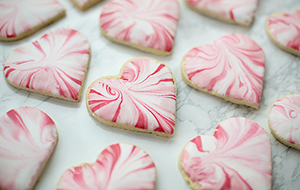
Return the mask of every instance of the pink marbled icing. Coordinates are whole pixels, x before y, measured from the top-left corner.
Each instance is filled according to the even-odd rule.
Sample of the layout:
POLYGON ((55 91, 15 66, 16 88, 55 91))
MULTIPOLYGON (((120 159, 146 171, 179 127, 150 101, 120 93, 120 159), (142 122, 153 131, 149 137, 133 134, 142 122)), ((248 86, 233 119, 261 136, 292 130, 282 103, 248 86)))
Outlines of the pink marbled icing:
POLYGON ((4 73, 7 80, 15 85, 47 94, 48 95, 52 95, 77 101, 79 100, 79 92, 83 82, 90 55, 89 44, 87 38, 77 31, 72 29, 58 29, 49 32, 36 41, 22 46, 14 50, 6 59, 4 63, 4 73))
POLYGON ((168 52, 172 51, 176 31, 179 14, 179 5, 177 0, 150 0, 146 1, 136 0, 113 0, 105 5, 100 16, 100 23, 102 30, 110 36, 117 39, 129 42, 150 48, 156 49, 168 52))
POLYGON ((248 37, 238 34, 231 34, 233 35, 224 36, 216 40, 213 45, 207 45, 194 48, 187 53, 183 61, 184 63, 184 69, 192 83, 200 87, 209 91, 214 91, 218 94, 241 100, 246 101, 258 106, 260 101, 262 90, 265 66, 265 57, 263 51, 260 46, 256 44, 253 40, 248 37))
POLYGON ((58 185, 57 190, 85 190, 89 189, 98 190, 110 189, 121 190, 154 190, 156 183, 156 172, 155 165, 151 157, 144 151, 134 145, 122 143, 118 143, 109 146, 100 154, 97 160, 94 164, 86 164, 74 167, 66 171, 63 175, 58 185))
POLYGON ((274 131, 281 137, 288 142, 292 144, 295 144, 300 145, 300 95, 291 95, 283 97, 283 98, 276 101, 270 111, 269 118, 269 123, 274 131))
POLYGON ((213 136, 199 136, 189 141, 183 149, 180 162, 184 171, 190 178, 194 182, 201 186, 201 189, 250 189, 263 190, 271 189, 272 179, 272 174, 271 169, 272 165, 271 160, 271 148, 269 136, 263 128, 253 121, 249 119, 236 117, 225 120, 218 125, 213 136))
POLYGON ((34 185, 42 170, 41 166, 47 162, 56 144, 56 140, 58 136, 56 127, 52 119, 45 113, 35 108, 27 107, 22 107, 20 108, 12 109, 0 118, 0 189, 11 190, 28 190, 34 185))

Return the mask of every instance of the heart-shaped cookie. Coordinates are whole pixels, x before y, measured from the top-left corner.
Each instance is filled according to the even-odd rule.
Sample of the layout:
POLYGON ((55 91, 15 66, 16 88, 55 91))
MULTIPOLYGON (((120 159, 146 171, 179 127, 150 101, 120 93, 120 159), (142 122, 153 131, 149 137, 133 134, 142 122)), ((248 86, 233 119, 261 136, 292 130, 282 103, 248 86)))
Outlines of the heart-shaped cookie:
POLYGON ((179 5, 177 0, 150 0, 146 1, 136 0, 125 1, 121 0, 113 0, 105 5, 100 16, 100 24, 103 35, 112 41, 158 55, 169 55, 172 51, 179 15, 179 5))
POLYGON ((30 35, 38 30, 43 27, 57 20, 65 15, 65 10, 63 6, 59 2, 55 0, 21 0, 0 0, 0 41, 13 41, 18 40, 30 35))
POLYGON ((189 7, 207 16, 231 23, 236 23, 245 26, 250 26, 253 21, 255 12, 257 8, 258 4, 258 0, 185 0, 185 1, 189 7))
POLYGON ((151 58, 136 58, 131 60, 130 60, 123 65, 118 76, 113 76, 103 77, 93 82, 88 88, 86 96, 86 102, 89 113, 99 121, 103 123, 111 126, 134 131, 151 133, 157 135, 170 138, 174 131, 176 106, 176 81, 169 68, 163 64, 151 58))
POLYGON ((293 13, 276 13, 267 18, 266 23, 266 27, 267 33, 268 35, 275 44, 282 49, 288 52, 298 56, 300 57, 300 8, 293 13))
POLYGON ((276 101, 272 106, 270 110, 268 123, 271 131, 274 137, 282 143, 286 145, 300 150, 300 95, 294 94, 286 96, 285 96, 276 101))
POLYGON ((110 189, 143 190, 151 190, 155 189, 156 181, 156 167, 151 157, 143 150, 135 145, 124 143, 118 143, 109 146, 100 153, 95 163, 91 164, 86 163, 72 168, 66 171, 61 178, 57 188, 57 190, 85 190, 89 189, 98 190, 110 189))
POLYGON ((245 189, 262 189, 267 190, 271 189, 272 179, 272 175, 271 148, 269 136, 263 128, 253 121, 249 119, 236 117, 225 120, 218 125, 213 136, 199 136, 189 141, 185 146, 180 155, 178 164, 181 172, 186 181, 188 181, 192 189, 234 189, 238 190, 245 189))
POLYGON ((213 45, 208 45, 196 47, 189 51, 183 58, 181 70, 184 81, 189 85, 199 90, 222 98, 233 103, 246 105, 257 109, 258 108, 262 91, 265 66, 265 57, 263 51, 260 46, 256 44, 253 40, 248 37, 238 34, 234 34, 232 35, 224 36, 216 40, 213 45))
POLYGON ((100 1, 102 0, 71 0, 79 9, 83 11, 94 5, 100 1))
POLYGON ((33 189, 41 174, 51 154, 55 147, 58 140, 58 133, 54 122, 48 115, 38 109, 29 107, 21 107, 19 108, 10 110, 0 118, 0 189, 11 190, 20 189, 24 190, 33 189))
POLYGON ((79 101, 84 80, 89 61, 90 53, 90 46, 87 38, 77 31, 72 29, 57 29, 44 35, 37 41, 23 45, 9 54, 4 63, 4 76, 6 77, 6 81, 13 86, 21 89, 46 95, 58 98, 77 102, 79 101))

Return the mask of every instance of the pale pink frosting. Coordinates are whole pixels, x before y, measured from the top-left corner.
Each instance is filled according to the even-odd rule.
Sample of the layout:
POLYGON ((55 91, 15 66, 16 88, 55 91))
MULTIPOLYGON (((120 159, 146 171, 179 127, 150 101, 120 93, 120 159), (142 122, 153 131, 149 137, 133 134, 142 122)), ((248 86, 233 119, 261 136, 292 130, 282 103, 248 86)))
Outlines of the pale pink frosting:
POLYGON ((275 39, 281 44, 288 47, 298 50, 300 50, 300 9, 293 13, 289 13, 277 14, 273 15, 268 18, 268 27, 270 32, 275 39))
POLYGON ((269 117, 269 121, 271 126, 276 133, 285 140, 290 143, 300 145, 300 95, 288 95, 290 96, 285 96, 285 97, 276 101, 270 111, 269 117))
POLYGON ((241 24, 247 24, 253 20, 254 14, 256 10, 258 2, 258 0, 186 0, 187 3, 198 8, 211 12, 227 19, 229 19, 241 24))
POLYGON ((88 95, 88 105, 90 108, 98 117, 108 121, 124 124, 142 129, 161 132, 172 135, 174 131, 175 121, 176 99, 176 94, 173 77, 171 71, 163 64, 149 58, 138 58, 127 63, 120 79, 99 79, 90 86, 91 89, 88 95))
POLYGON ((43 112, 35 108, 27 107, 22 107, 20 108, 12 109, 0 118, 0 189, 10 190, 25 189, 30 189, 37 179, 42 169, 41 166, 43 166, 50 156, 52 151, 56 144, 57 134, 56 126, 51 118, 43 112))
POLYGON ((144 151, 134 145, 122 143, 118 143, 109 146, 100 154, 97 160, 94 164, 86 164, 69 169, 63 175, 58 185, 57 190, 85 190, 89 189, 98 190, 135 190, 151 190, 155 189, 156 179, 156 172, 155 165, 151 157, 144 151))
POLYGON ((201 189, 253 189, 257 190, 264 189, 271 189, 272 179, 272 174, 271 169, 272 165, 271 160, 271 148, 269 136, 263 128, 253 121, 249 119, 236 117, 225 120, 218 125, 213 136, 198 136, 187 143, 183 150, 181 158, 181 164, 183 169, 190 179, 201 186, 201 189))
POLYGON ((15 37, 37 26, 42 24, 47 21, 53 18, 57 15, 65 11, 64 7, 56 0, 0 0, 0 37, 10 38, 15 37))
POLYGON ((113 0, 105 5, 100 16, 100 20, 101 28, 111 37, 137 44, 150 48, 156 49, 168 52, 172 50, 179 14, 179 5, 177 0, 150 0, 146 1, 136 0, 113 0))
POLYGON ((259 105, 262 89, 265 66, 265 57, 263 51, 260 46, 256 44, 253 40, 245 36, 237 34, 233 34, 219 38, 215 41, 214 45, 207 45, 194 48, 187 53, 183 61, 185 62, 184 68, 189 80, 196 85, 209 91, 214 91, 219 94, 249 102, 256 105, 259 105))
POLYGON ((6 59, 4 63, 4 72, 6 79, 15 85, 53 95, 75 100, 78 101, 79 92, 83 82, 90 54, 89 45, 87 38, 75 30, 71 29, 56 29, 56 30, 48 32, 37 41, 24 45, 14 50, 6 59))

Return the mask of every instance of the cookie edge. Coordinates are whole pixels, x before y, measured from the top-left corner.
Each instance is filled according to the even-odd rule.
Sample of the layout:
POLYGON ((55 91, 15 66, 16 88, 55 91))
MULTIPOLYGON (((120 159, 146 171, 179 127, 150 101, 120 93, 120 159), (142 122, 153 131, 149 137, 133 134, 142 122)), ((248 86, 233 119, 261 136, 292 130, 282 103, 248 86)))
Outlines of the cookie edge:
MULTIPOLYGON (((278 16, 282 15, 286 13, 289 13, 287 12, 277 12, 275 13, 274 13, 267 17, 265 24, 265 27, 267 34, 273 43, 274 44, 278 47, 284 51, 285 51, 294 55, 300 57, 300 50, 297 50, 293 48, 286 46, 282 45, 275 37, 271 32, 268 25, 269 25, 269 19, 274 16, 278 16)), ((293 13, 297 12, 296 11, 296 10, 300 10, 300 8, 296 9, 293 13)))
POLYGON ((285 96, 284 96, 275 101, 270 108, 270 110, 268 116, 268 125, 271 132, 274 137, 281 143, 289 147, 290 147, 300 150, 300 145, 294 144, 291 143, 286 140, 280 136, 272 126, 270 120, 270 115, 272 111, 273 107, 276 102, 285 98, 289 96, 299 95, 300 96, 299 94, 290 94, 285 96))
POLYGON ((95 5, 101 1, 103 0, 93 0, 89 2, 87 2, 83 5, 82 6, 75 0, 71 0, 71 1, 79 10, 84 11, 95 5))
POLYGON ((173 134, 169 135, 163 132, 154 131, 143 129, 137 128, 133 126, 128 125, 116 122, 113 122, 105 120, 99 117, 94 113, 92 111, 90 107, 88 102, 89 100, 89 94, 93 84, 103 79, 114 79, 119 80, 123 74, 124 70, 124 69, 128 63, 132 62, 133 60, 140 59, 144 58, 153 60, 154 61, 159 64, 163 64, 166 68, 168 68, 172 76, 174 82, 173 83, 175 90, 175 98, 176 96, 175 105, 175 109, 174 113, 175 117, 174 123, 176 121, 176 117, 177 97, 177 92, 176 79, 171 70, 167 65, 154 59, 147 57, 139 57, 131 59, 124 63, 120 70, 118 75, 110 76, 105 76, 97 79, 90 84, 86 92, 86 106, 89 113, 91 115, 100 122, 104 124, 109 126, 131 131, 137 132, 150 133, 156 136, 162 136, 160 137, 171 138, 175 131, 175 124, 174 127, 173 134))

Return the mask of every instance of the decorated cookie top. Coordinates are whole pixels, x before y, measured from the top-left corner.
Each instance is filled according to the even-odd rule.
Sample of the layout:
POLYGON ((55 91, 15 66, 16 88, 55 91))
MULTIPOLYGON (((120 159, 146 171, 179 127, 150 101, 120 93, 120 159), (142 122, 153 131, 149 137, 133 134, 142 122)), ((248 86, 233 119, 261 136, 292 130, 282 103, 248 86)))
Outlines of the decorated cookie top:
POLYGON ((149 58, 136 58, 126 63, 121 70, 120 77, 105 77, 97 80, 89 87, 87 103, 88 109, 101 119, 107 121, 121 124, 149 131, 154 131, 164 133, 168 135, 173 135, 175 123, 176 97, 175 83, 171 71, 165 65, 149 58))
POLYGON ((196 47, 189 51, 183 59, 183 70, 189 80, 195 85, 208 91, 213 91, 221 95, 226 96, 248 102, 254 105, 258 106, 259 104, 262 91, 263 80, 265 67, 265 57, 261 47, 248 37, 237 34, 224 36, 216 40, 213 45, 208 45, 196 47))
POLYGON ((257 8, 258 0, 186 0, 187 3, 205 12, 206 11, 212 12, 212 13, 224 18, 235 21, 236 22, 243 25, 247 25, 252 22, 256 8, 257 8))
POLYGON ((102 29, 107 35, 117 39, 136 44, 146 47, 164 51, 167 52, 171 52, 176 31, 179 14, 179 5, 177 0, 150 0, 146 1, 136 0, 129 0, 125 1, 119 0, 113 0, 105 5, 100 17, 100 24, 102 29))
POLYGON ((56 30, 48 32, 37 41, 24 45, 14 50, 6 59, 4 63, 4 73, 7 80, 11 85, 25 89, 56 97, 73 101, 79 101, 80 93, 79 93, 82 86, 90 55, 89 44, 87 38, 75 30, 71 29, 56 29, 56 30))
POLYGON ((64 7, 56 0, 0 0, 0 37, 9 38, 15 37, 32 29, 37 26, 41 25, 45 22, 52 19, 57 15, 65 11, 64 7))
POLYGON ((117 143, 109 146, 100 154, 94 164, 84 164, 71 168, 64 173, 58 185, 57 190, 84 190, 88 189, 101 190, 107 189, 146 190, 151 190, 155 189, 156 181, 156 172, 155 165, 152 159, 145 151, 134 145, 123 143, 117 143))
POLYGON ((252 120, 244 118, 230 118, 220 123, 217 127, 213 136, 198 136, 187 143, 182 152, 180 162, 182 168, 184 172, 196 185, 201 186, 201 189, 271 189, 272 177, 271 166, 272 168, 271 157, 271 149, 269 136, 264 129, 252 120))
POLYGON ((22 108, 12 109, 0 118, 0 169, 0 189, 10 190, 21 189, 31 189, 35 183, 43 169, 44 164, 46 163, 52 152, 56 144, 58 136, 56 126, 51 118, 43 112, 35 108, 27 107, 20 107, 22 108))
POLYGON ((267 21, 267 27, 273 38, 277 41, 282 45, 295 49, 300 51, 300 9, 299 9, 294 13, 289 13, 275 14, 270 16, 267 21))
POLYGON ((276 101, 273 105, 270 111, 269 116, 269 124, 271 128, 275 131, 278 136, 282 138, 289 143, 297 145, 300 147, 300 95, 290 95, 282 98, 276 101))

